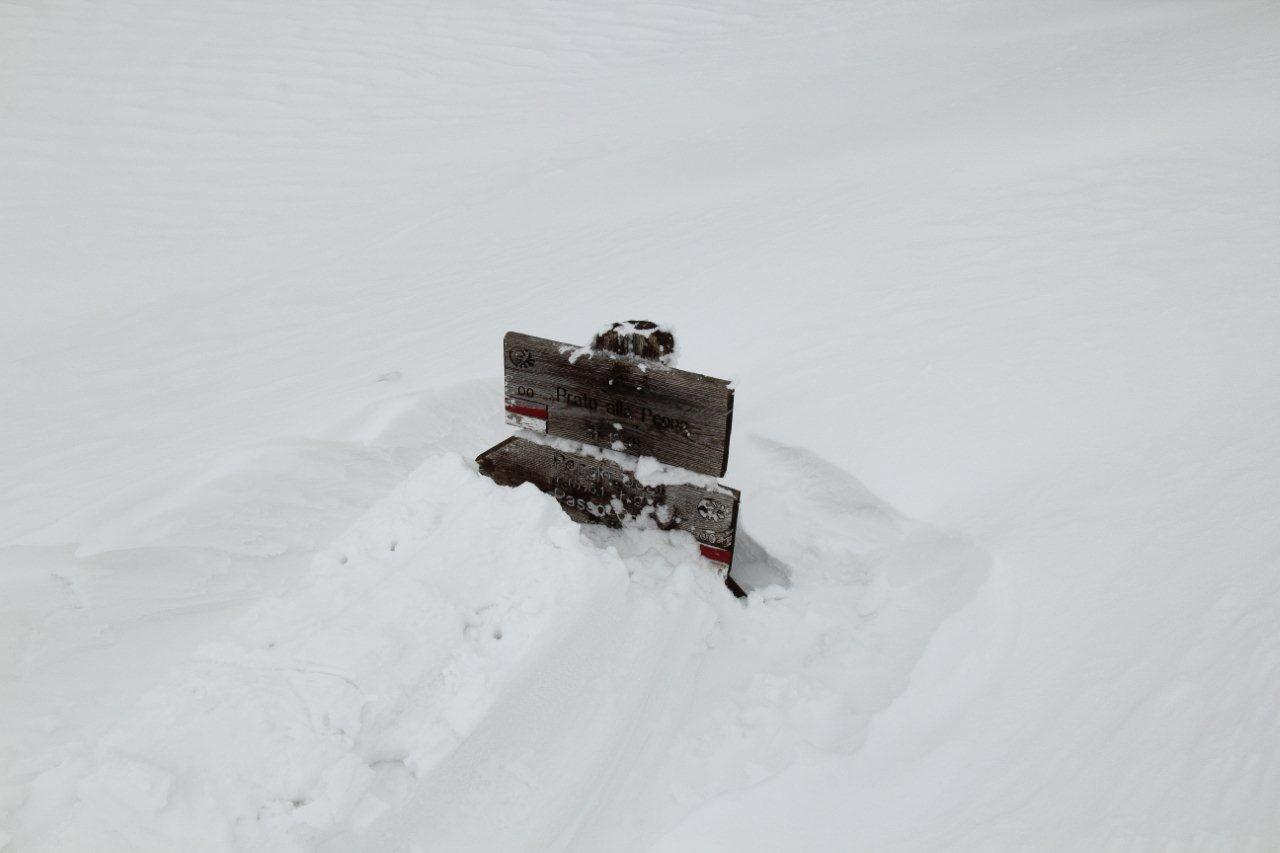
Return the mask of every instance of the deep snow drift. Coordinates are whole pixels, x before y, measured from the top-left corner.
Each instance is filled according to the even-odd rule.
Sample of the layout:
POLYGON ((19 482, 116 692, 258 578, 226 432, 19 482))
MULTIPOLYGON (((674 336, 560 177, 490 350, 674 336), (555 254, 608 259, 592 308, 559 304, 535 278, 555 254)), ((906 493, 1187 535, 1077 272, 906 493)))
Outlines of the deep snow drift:
MULTIPOLYGON (((755 439, 736 448, 758 474, 751 484, 763 520, 739 557, 742 577, 757 588, 745 606, 730 595, 686 533, 581 529, 534 487, 498 488, 455 454, 433 455, 324 550, 280 595, 266 598, 123 713, 88 754, 38 776, 16 817, 15 840, 23 847, 142 849, 205 848, 462 849, 573 846, 595 849, 638 846, 653 840, 689 808, 725 790, 744 787, 788 766, 804 748, 847 753, 861 744, 869 718, 897 696, 938 623, 972 596, 986 575, 987 557, 971 545, 903 518, 847 475, 802 451, 755 439)), ((499 406, 500 396, 473 382, 431 399, 429 406, 476 411, 475 397, 499 406)), ((420 432, 422 418, 404 411, 382 427, 388 433, 420 432)))
POLYGON ((1262 2, 668 4, 159 2, 0 5, 0 577, 0 845, 10 849, 1164 849, 1264 850, 1280 847, 1280 346, 1279 8, 1262 2), (499 340, 508 328, 580 343, 600 324, 644 315, 678 328, 682 367, 738 380, 729 484, 742 489, 748 602, 734 602, 680 537, 577 529, 541 494, 493 487, 466 461, 501 438, 499 340))

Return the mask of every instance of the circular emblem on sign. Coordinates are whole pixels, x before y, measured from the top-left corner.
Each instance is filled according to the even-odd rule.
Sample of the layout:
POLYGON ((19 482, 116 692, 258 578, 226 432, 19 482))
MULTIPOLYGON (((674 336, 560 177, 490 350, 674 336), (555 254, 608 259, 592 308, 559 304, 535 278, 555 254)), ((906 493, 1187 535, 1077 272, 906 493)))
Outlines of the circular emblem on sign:
POLYGON ((721 504, 708 498, 704 498, 698 505, 697 510, 699 515, 704 519, 710 521, 720 521, 724 519, 728 513, 726 508, 721 504))
POLYGON ((528 349, 522 348, 514 348, 508 351, 509 358, 512 365, 518 368, 524 368, 531 367, 534 363, 533 355, 528 349))

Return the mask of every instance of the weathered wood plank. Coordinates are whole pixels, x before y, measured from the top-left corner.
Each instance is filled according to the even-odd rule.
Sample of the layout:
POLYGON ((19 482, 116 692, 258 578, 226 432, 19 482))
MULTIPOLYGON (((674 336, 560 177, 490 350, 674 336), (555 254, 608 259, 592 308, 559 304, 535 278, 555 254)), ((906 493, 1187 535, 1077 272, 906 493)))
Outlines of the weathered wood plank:
POLYGON ((698 541, 702 555, 731 567, 735 541, 740 492, 725 486, 714 490, 691 484, 644 485, 618 463, 570 452, 514 436, 483 452, 476 460, 482 473, 501 485, 514 486, 529 482, 555 498, 574 521, 618 527, 641 518, 650 518, 660 528, 687 530, 698 541))
POLYGON ((722 476, 727 466, 734 396, 728 381, 670 367, 659 362, 585 348, 510 331, 504 338, 505 393, 509 424, 639 456, 653 456, 662 463, 713 476, 722 476))

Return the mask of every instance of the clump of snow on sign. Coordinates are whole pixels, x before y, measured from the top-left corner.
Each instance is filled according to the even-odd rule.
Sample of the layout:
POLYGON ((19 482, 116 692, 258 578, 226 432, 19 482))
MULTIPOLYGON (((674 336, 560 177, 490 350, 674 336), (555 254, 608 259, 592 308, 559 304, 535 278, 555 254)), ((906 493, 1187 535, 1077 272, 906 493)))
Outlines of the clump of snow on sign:
POLYGON ((683 484, 694 485, 707 490, 726 492, 715 476, 696 473, 679 467, 662 463, 652 456, 641 456, 633 463, 636 480, 643 485, 651 486, 666 485, 679 485, 683 484))
POLYGON ((648 321, 631 320, 612 323, 600 329, 592 338, 593 344, 589 347, 594 351, 609 351, 613 346, 601 344, 608 341, 619 342, 630 354, 645 357, 669 367, 676 367, 679 356, 679 339, 674 328, 670 325, 648 321))

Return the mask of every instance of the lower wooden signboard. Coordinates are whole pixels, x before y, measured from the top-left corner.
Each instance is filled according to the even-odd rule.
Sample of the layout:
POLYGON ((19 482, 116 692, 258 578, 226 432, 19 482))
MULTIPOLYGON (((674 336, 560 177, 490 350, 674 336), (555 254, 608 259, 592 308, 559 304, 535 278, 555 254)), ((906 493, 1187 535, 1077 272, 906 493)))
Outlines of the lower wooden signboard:
POLYGON ((566 513, 577 522, 621 527, 625 523, 649 518, 660 530, 684 529, 697 540, 702 555, 726 566, 726 585, 740 598, 744 593, 731 576, 740 494, 737 490, 722 486, 708 488, 692 484, 644 485, 632 473, 613 461, 571 452, 516 436, 509 438, 476 457, 480 472, 501 485, 514 486, 527 482, 554 496, 566 513))

